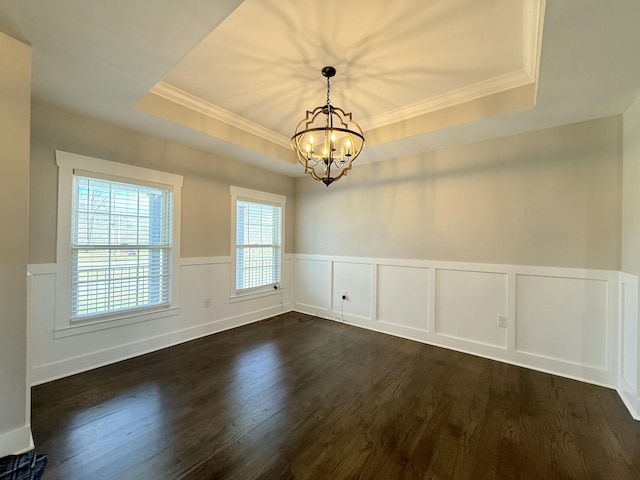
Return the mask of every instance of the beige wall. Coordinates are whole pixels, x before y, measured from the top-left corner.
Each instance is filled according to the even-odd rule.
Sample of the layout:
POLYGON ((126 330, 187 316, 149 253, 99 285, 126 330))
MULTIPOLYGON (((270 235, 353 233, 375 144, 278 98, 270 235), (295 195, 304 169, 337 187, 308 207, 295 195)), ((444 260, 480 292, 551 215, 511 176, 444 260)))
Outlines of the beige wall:
POLYGON ((640 95, 624 114, 624 155, 623 168, 624 172, 623 189, 623 213, 622 236, 622 270, 632 274, 640 275, 640 95))
POLYGON ((379 257, 609 269, 620 269, 622 136, 622 116, 590 121, 373 164, 357 166, 347 177, 328 188, 308 178, 298 179, 296 189, 296 253, 379 257))
MULTIPOLYGON (((244 164, 122 128, 46 105, 34 103, 32 111, 30 238, 29 263, 53 263, 56 259, 56 227, 57 169, 54 150, 61 150, 183 175, 181 257, 230 256, 230 201, 229 186, 233 185, 286 195, 288 199, 286 210, 286 226, 292 226, 295 212, 294 191, 294 180, 278 174, 250 167, 244 164)), ((287 252, 292 252, 294 244, 294 227, 286 230, 285 247, 287 252)))
MULTIPOLYGON (((30 48, 0 32, 0 63, 5 67, 0 69, 0 215, 3 227, 0 242, 0 436, 25 427, 29 413, 26 407, 27 397, 26 374, 27 266, 29 167, 29 133, 31 73, 31 52, 30 48)), ((0 440, 0 457, 14 452, 3 451, 4 445, 0 440)))

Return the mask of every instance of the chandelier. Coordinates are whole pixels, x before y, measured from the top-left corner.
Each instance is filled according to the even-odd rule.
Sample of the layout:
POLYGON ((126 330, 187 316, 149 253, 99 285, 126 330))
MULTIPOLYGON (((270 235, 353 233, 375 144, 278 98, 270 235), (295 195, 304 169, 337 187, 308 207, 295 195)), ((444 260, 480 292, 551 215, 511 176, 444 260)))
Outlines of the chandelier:
POLYGON ((361 152, 365 141, 361 127, 352 118, 352 114, 330 104, 330 80, 336 73, 336 68, 329 66, 322 68, 322 75, 327 78, 327 95, 326 104, 306 112, 306 116, 298 124, 291 140, 291 146, 300 162, 305 168, 305 172, 311 175, 315 179, 322 182, 327 186, 338 180, 352 168, 352 163, 361 152))

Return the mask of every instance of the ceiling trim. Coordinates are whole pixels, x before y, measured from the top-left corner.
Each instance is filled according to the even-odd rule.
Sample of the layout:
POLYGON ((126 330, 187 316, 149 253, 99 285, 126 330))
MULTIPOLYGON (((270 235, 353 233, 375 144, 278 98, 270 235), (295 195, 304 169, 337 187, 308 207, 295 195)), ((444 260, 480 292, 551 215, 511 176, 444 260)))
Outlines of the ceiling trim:
POLYGON ((245 131, 286 148, 290 148, 290 139, 273 131, 222 108, 205 101, 200 98, 164 82, 160 82, 152 88, 150 92, 172 102, 191 109, 245 131))
MULTIPOLYGON (((519 69, 396 109, 373 117, 362 119, 359 123, 365 132, 396 124, 449 108, 471 102, 500 93, 537 83, 539 72, 540 57, 546 0, 524 0, 522 14, 522 63, 519 69)), ((159 82, 149 92, 164 99, 251 134, 285 148, 290 148, 290 138, 267 128, 164 82, 159 82)))
MULTIPOLYGON (((525 70, 519 70, 456 90, 380 115, 365 119, 359 122, 364 131, 371 130, 461 104, 508 90, 517 88, 535 82, 525 70)), ((257 136, 286 148, 290 148, 290 139, 273 131, 222 108, 205 101, 195 96, 164 82, 160 82, 149 92, 169 101, 188 108, 257 136)))
POLYGON ((545 9, 546 9, 546 0, 527 0, 524 5, 523 12, 523 68, 532 79, 533 81, 537 81, 539 72, 540 56, 542 45, 545 9))
POLYGON ((522 29, 523 34, 522 43, 522 68, 518 70, 449 92, 376 116, 363 120, 359 122, 364 131, 386 126, 393 123, 406 120, 484 97, 537 82, 538 77, 546 0, 525 0, 523 8, 522 29))
POLYGON ((397 122, 406 120, 471 101, 532 83, 532 79, 525 70, 519 70, 471 85, 436 96, 414 104, 363 120, 359 122, 364 131, 386 126, 397 122))

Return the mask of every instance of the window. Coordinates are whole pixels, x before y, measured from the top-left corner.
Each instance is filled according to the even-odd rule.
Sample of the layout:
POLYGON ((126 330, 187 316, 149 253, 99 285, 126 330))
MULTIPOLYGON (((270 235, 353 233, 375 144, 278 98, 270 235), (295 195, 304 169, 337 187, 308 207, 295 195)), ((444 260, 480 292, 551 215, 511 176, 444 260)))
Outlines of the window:
POLYGON ((234 187, 231 187, 232 203, 232 235, 234 272, 232 284, 235 288, 231 295, 242 295, 275 290, 280 285, 283 244, 284 207, 287 197, 234 187))
POLYGON ((175 278, 180 242, 179 217, 182 177, 158 171, 57 151, 56 157, 59 168, 58 213, 58 254, 56 330, 75 328, 91 322, 142 320, 156 318, 177 307, 178 284, 175 278))
POLYGON ((170 304, 169 292, 172 250, 172 190, 165 188, 155 188, 106 180, 85 175, 73 175, 71 243, 71 318, 76 319, 123 310, 170 304))

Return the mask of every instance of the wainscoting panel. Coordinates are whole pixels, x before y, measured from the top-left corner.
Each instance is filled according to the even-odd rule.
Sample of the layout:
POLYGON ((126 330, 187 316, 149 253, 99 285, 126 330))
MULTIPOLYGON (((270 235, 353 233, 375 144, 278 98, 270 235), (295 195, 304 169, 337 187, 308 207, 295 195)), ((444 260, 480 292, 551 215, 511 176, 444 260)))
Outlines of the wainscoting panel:
POLYGON ((306 258, 298 256, 294 261, 295 265, 294 271, 295 281, 295 303, 307 309, 311 309, 318 312, 324 312, 323 316, 327 315, 331 307, 331 264, 328 260, 312 258, 306 258))
POLYGON ((337 261, 333 263, 333 282, 332 299, 333 311, 335 318, 346 316, 370 320, 372 319, 372 301, 373 297, 372 286, 372 281, 373 268, 371 264, 367 263, 361 263, 337 261), (343 292, 347 292, 347 299, 343 302, 342 297, 343 292))
POLYGON ((638 328, 638 298, 637 294, 638 286, 638 282, 637 277, 622 273, 620 285, 621 295, 621 316, 620 352, 621 362, 620 375, 635 392, 638 388, 638 349, 639 345, 638 328))
POLYGON ((379 264, 377 271, 377 320, 386 323, 426 331, 430 330, 429 322, 430 302, 430 269, 426 268, 379 264))
POLYGON ((627 407, 636 420, 640 420, 640 415, 639 366, 640 360, 639 356, 640 344, 639 332, 638 283, 638 277, 625 273, 620 273, 620 324, 619 347, 620 368, 618 386, 618 392, 627 407))
POLYGON ((607 325, 608 301, 608 282, 603 280, 580 278, 565 278, 531 275, 517 275, 516 346, 517 351, 576 365, 607 371, 608 330, 607 325))
POLYGON ((504 349, 507 347, 507 328, 498 326, 498 317, 503 316, 506 323, 508 314, 508 294, 507 289, 508 281, 507 274, 499 273, 436 269, 436 301, 435 330, 437 334, 504 349))

